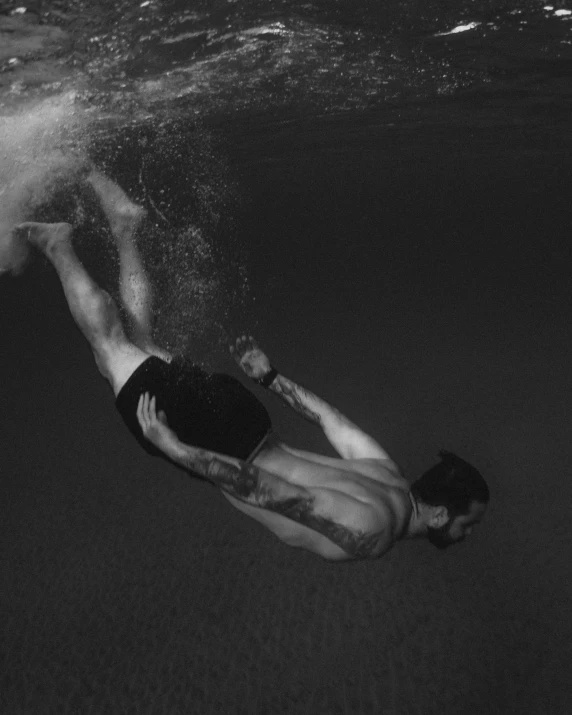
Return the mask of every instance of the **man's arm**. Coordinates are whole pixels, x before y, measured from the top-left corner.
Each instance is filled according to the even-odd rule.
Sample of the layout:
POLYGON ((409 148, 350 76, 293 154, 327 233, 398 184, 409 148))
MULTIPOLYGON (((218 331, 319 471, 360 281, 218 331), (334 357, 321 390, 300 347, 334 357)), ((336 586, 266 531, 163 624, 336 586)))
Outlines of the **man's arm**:
POLYGON ((309 421, 320 426, 323 430, 325 435, 337 452, 345 459, 363 459, 367 458, 388 460, 390 455, 370 436, 331 405, 307 389, 282 375, 278 374, 268 389, 273 392, 309 421))
POLYGON ((280 374, 272 367, 266 355, 260 350, 252 337, 243 336, 236 341, 236 347, 230 349, 239 367, 252 379, 276 394, 296 411, 312 423, 319 425, 334 448, 344 459, 373 459, 390 460, 389 455, 376 441, 324 400, 305 388, 280 374))

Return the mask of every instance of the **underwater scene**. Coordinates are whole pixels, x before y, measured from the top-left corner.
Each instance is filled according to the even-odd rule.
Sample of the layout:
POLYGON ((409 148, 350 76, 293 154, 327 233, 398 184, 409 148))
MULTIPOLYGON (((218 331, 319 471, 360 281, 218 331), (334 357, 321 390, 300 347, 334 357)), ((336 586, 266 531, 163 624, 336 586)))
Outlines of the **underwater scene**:
POLYGON ((572 1, 506 0, 0 0, 0 545, 0 711, 8 715, 563 715, 572 712, 570 645, 572 635, 571 416, 572 1), (207 416, 230 441, 190 444, 175 425, 175 400, 200 403, 182 378, 157 408, 131 405, 131 425, 119 407, 121 391, 150 354, 201 375, 231 375, 239 407, 231 414, 230 396, 194 419, 206 432, 207 416), (412 486, 439 458, 440 449, 459 455, 487 482, 470 481, 468 515, 412 486), (256 397, 273 428, 242 393, 236 381, 256 397), (151 438, 171 440, 159 455, 145 446, 151 438))

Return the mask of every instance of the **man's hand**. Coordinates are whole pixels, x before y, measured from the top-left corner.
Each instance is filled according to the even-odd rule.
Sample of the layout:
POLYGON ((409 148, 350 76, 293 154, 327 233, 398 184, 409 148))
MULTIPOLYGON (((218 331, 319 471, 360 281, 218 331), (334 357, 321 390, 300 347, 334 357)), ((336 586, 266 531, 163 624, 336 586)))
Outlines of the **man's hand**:
POLYGON ((144 435, 149 441, 159 449, 169 455, 169 449, 178 443, 178 439, 176 435, 168 426, 166 415, 163 411, 156 412, 156 400, 154 396, 152 398, 149 393, 145 393, 140 396, 138 404, 137 413, 138 420, 144 435))
POLYGON ((269 359, 260 349, 252 336, 243 336, 236 339, 236 345, 230 347, 230 351, 239 367, 244 371, 247 376, 256 381, 260 380, 272 369, 269 359))

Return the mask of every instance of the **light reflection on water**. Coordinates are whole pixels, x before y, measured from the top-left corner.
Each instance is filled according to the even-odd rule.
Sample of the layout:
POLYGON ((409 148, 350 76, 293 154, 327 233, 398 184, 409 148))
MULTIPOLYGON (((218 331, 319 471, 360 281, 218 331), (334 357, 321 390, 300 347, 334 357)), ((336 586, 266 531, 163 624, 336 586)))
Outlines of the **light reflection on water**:
MULTIPOLYGON (((530 0, 518 2, 420 2, 416 0, 395 4, 372 2, 275 2, 217 1, 195 3, 191 12, 182 0, 143 3, 75 0, 70 5, 77 16, 74 25, 62 25, 72 36, 73 70, 65 81, 34 83, 25 84, 14 72, 13 93, 23 98, 72 86, 111 110, 141 118, 147 113, 161 112, 166 102, 171 112, 179 110, 202 116, 211 113, 298 108, 319 113, 362 110, 478 91, 506 87, 506 80, 523 84, 533 80, 538 86, 538 73, 568 74, 572 51, 571 10, 530 0)), ((47 11, 44 21, 63 24, 47 11)))

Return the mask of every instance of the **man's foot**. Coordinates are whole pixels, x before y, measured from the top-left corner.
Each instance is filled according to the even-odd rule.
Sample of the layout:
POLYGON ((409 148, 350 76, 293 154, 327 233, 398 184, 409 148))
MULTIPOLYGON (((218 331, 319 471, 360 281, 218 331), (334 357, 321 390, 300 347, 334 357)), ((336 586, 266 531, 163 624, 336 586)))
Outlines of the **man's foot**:
POLYGON ((118 207, 115 214, 109 220, 111 230, 119 250, 129 250, 134 244, 134 239, 141 224, 146 217, 147 213, 143 208, 135 204, 128 203, 118 207))
POLYGON ((118 184, 100 172, 94 169, 90 173, 86 180, 92 186, 100 201, 119 251, 129 251, 134 245, 134 239, 140 225, 147 215, 146 210, 141 206, 132 202, 118 184))
POLYGON ((73 229, 71 225, 67 223, 55 223, 51 224, 45 223, 26 222, 15 227, 14 234, 19 237, 24 239, 45 253, 56 243, 70 240, 73 229))

